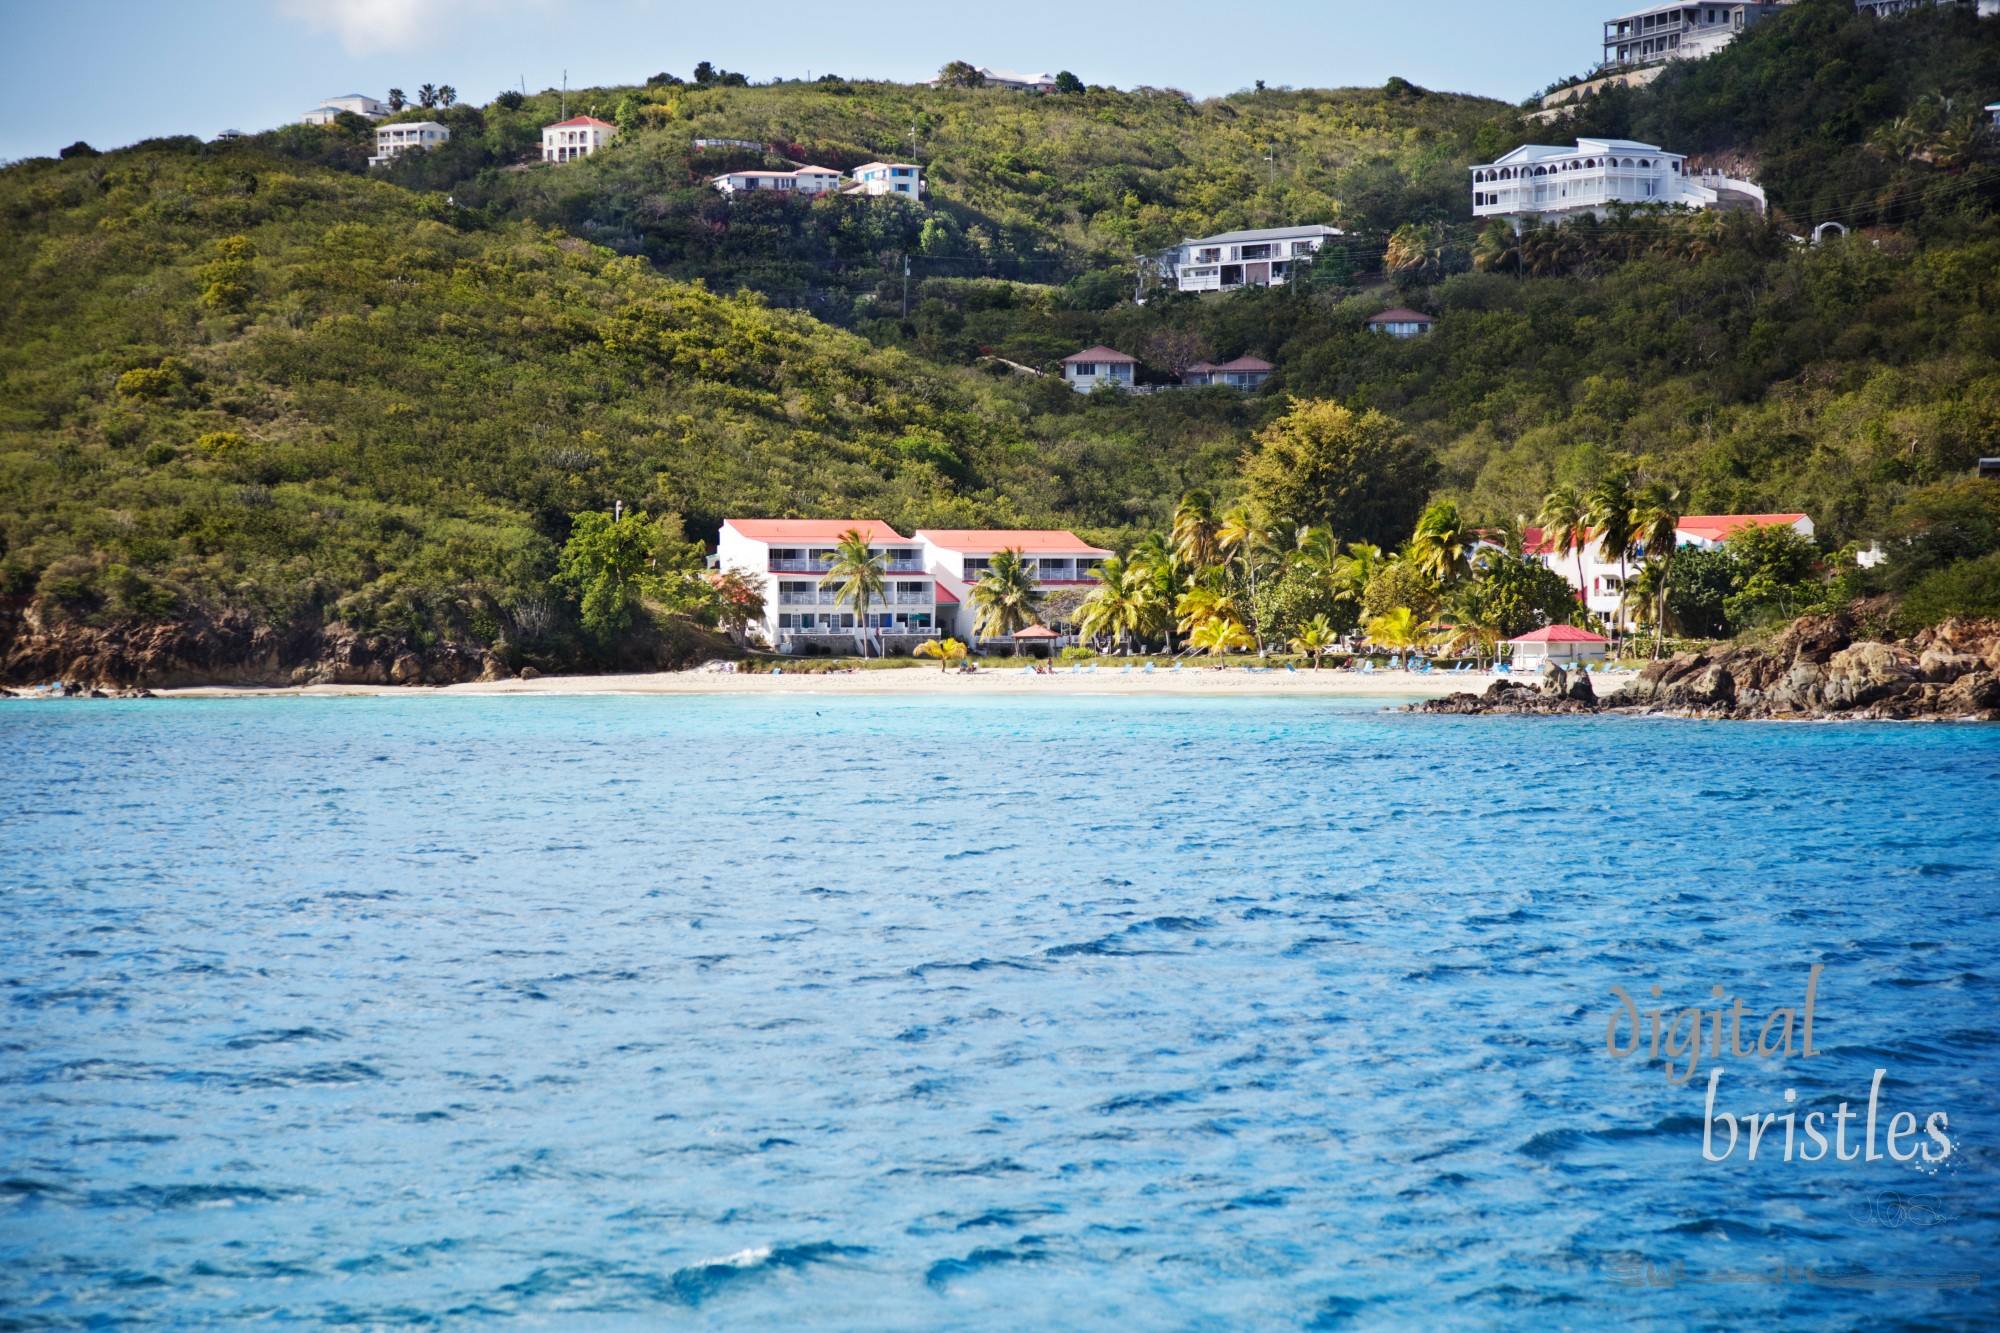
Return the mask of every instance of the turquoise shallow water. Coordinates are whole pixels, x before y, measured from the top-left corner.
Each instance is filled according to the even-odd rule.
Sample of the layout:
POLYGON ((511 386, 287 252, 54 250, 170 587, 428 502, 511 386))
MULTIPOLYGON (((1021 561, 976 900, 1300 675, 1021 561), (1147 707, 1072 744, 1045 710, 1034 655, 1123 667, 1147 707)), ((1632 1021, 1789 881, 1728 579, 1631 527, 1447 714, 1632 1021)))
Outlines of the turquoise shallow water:
POLYGON ((0 1327, 259 1323, 561 1327, 1979 1328, 2000 1319, 1996 952, 2000 934, 2000 728, 1709 725, 1658 720, 1425 718, 1305 700, 714 698, 248 700, 0 705, 0 1155, 0 1327), (1758 1015, 1799 1001, 1816 962, 1816 1059, 1705 1059, 1687 1086, 1603 1051, 1613 985, 1703 1004, 1716 983, 1758 1015), (1947 1112, 1954 1153, 1942 1163, 1849 1162, 1701 1157, 1708 1065, 1739 1112, 1866 1105, 1873 1069, 1887 1068, 1882 1111, 1947 1112), (1805 1278, 1854 1268, 1981 1275, 1978 1288, 1859 1291, 1805 1278), (1788 1264, 1788 1281, 1720 1283, 1708 1278, 1788 1264), (1646 1260, 1680 1286, 1618 1286, 1646 1260))

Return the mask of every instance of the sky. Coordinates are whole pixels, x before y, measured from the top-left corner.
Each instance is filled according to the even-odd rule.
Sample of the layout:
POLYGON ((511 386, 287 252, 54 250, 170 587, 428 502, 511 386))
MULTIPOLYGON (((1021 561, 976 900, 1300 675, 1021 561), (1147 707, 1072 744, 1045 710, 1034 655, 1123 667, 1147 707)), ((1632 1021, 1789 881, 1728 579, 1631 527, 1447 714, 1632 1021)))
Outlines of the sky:
POLYGON ((950 60, 1029 71, 1070 69, 1089 84, 1172 86, 1206 98, 1253 85, 1312 87, 1378 85, 1394 74, 1433 89, 1478 93, 1515 101, 1596 63, 1601 21, 1619 8, 1602 0, 1535 0, 1524 6, 1489 0, 1333 0, 1247 8, 1174 0, 1081 10, 1066 0, 1017 0, 997 6, 899 0, 731 0, 303 0, 0 0, 0 162, 51 154, 78 139, 104 149, 165 135, 264 130, 295 119, 326 96, 448 83, 476 104, 509 87, 597 86, 640 82, 657 71, 686 75, 703 59, 761 81, 825 74, 919 81, 950 60))

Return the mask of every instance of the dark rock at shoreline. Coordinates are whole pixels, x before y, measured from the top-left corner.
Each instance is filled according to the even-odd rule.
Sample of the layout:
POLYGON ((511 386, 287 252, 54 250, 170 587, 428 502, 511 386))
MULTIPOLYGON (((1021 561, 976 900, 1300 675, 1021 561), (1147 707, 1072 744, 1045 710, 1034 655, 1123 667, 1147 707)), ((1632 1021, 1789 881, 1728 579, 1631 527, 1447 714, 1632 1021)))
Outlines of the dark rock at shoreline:
POLYGON ((1766 648, 1722 646, 1654 662, 1622 688, 1598 701, 1591 696, 1587 673, 1578 673, 1582 687, 1558 666, 1546 670, 1540 689, 1502 680, 1480 697, 1462 693, 1412 706, 1409 711, 1433 713, 1539 713, 1612 711, 1712 718, 1890 720, 1943 719, 2000 720, 2000 620, 1950 620, 1901 642, 1855 641, 1851 618, 1839 614, 1798 619, 1766 648))

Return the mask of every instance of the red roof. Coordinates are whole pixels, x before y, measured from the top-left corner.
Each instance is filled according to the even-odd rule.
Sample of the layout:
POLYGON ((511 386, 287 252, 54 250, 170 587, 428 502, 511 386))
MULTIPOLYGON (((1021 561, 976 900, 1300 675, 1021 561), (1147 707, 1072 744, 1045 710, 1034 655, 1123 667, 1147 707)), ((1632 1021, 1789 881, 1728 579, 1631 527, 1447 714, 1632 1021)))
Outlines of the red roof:
POLYGON ((1275 369, 1273 364, 1251 356, 1243 356, 1210 368, 1215 371, 1261 371, 1268 372, 1275 369))
POLYGON ((1386 310, 1366 321, 1365 324, 1392 323, 1416 323, 1435 324, 1435 317, 1405 308, 1398 307, 1386 310))
POLYGON ((616 129, 616 125, 587 115, 572 118, 546 126, 545 129, 584 127, 592 126, 605 128, 616 129))
POLYGON ((949 604, 959 604, 960 600, 951 590, 941 583, 937 583, 934 587, 936 604, 942 605, 949 604))
POLYGON ((1509 640, 1512 643, 1544 643, 1561 642, 1584 643, 1607 643, 1608 638, 1568 625, 1558 623, 1509 640))
POLYGON ((1677 531, 1691 534, 1706 540, 1719 542, 1742 528, 1769 526, 1793 526, 1808 516, 1802 513, 1709 516, 1685 516, 1676 526, 1677 531))
POLYGON ((946 550, 973 555, 992 554, 1004 549, 1016 550, 1024 554, 1110 556, 1113 552, 1090 546, 1068 530, 952 530, 918 529, 914 535, 946 550))
POLYGON ((1138 359, 1108 347, 1099 345, 1061 359, 1063 364, 1080 361, 1107 362, 1138 364, 1138 359))
POLYGON ((859 530, 872 542, 899 542, 910 541, 879 520, 833 519, 748 519, 730 518, 724 523, 743 537, 760 542, 793 541, 837 542, 847 531, 859 530))

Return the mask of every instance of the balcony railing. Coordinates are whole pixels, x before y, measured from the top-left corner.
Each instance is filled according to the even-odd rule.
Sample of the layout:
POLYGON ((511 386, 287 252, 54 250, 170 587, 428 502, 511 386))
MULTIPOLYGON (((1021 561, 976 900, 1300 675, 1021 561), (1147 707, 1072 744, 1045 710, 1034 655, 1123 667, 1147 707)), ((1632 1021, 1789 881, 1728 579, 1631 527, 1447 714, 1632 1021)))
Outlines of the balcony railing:
MULTIPOLYGON (((804 592, 780 592, 776 601, 782 606, 831 606, 840 605, 852 607, 854 599, 841 597, 835 589, 824 589, 804 592)), ((888 591, 869 598, 871 606, 900 605, 927 606, 934 603, 934 594, 929 591, 920 592, 888 591)))
MULTIPOLYGON (((830 571, 832 564, 831 560, 820 561, 810 560, 790 560, 772 559, 767 566, 770 573, 793 573, 822 575, 830 571)), ((892 574, 920 574, 926 572, 921 560, 905 560, 901 561, 885 561, 881 566, 884 572, 892 574)))

